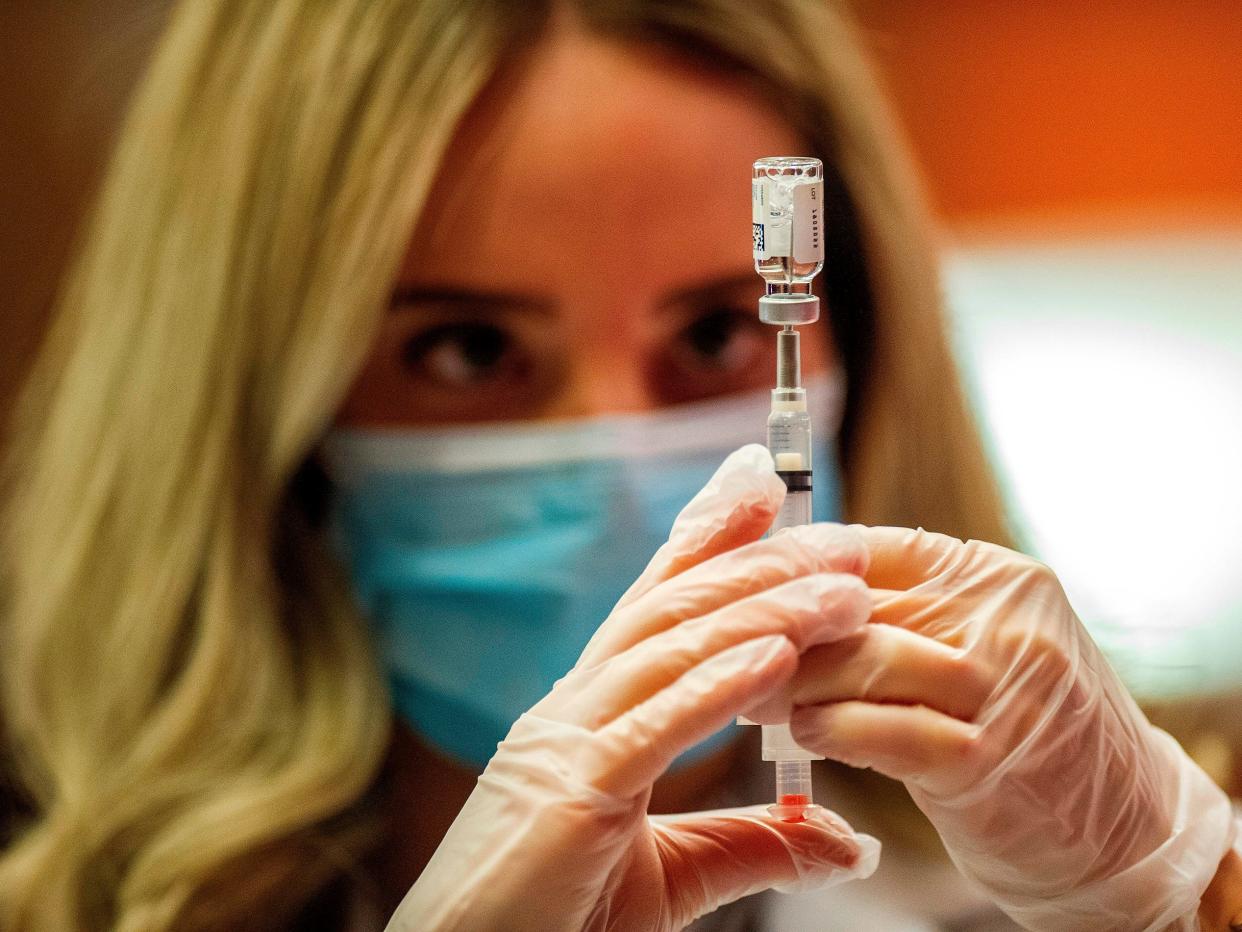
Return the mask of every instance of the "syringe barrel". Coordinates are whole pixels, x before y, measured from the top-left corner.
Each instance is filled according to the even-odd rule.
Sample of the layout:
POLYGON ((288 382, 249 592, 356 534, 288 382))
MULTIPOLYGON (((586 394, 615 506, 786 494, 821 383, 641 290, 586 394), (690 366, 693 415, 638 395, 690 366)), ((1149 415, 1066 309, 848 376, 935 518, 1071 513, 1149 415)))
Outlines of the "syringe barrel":
POLYGON ((812 520, 812 485, 811 424, 805 401, 805 389, 774 389, 772 408, 767 424, 768 447, 773 456, 778 476, 785 482, 787 489, 785 500, 772 526, 773 532, 782 528, 809 524, 812 520))
POLYGON ((772 391, 772 406, 767 422, 767 437, 769 450, 776 461, 777 471, 803 470, 808 471, 813 469, 811 454, 811 420, 807 408, 805 388, 777 389, 772 391))
POLYGON ((788 527, 796 527, 810 523, 812 510, 811 493, 787 491, 786 497, 778 514, 772 525, 772 530, 776 531, 788 527))

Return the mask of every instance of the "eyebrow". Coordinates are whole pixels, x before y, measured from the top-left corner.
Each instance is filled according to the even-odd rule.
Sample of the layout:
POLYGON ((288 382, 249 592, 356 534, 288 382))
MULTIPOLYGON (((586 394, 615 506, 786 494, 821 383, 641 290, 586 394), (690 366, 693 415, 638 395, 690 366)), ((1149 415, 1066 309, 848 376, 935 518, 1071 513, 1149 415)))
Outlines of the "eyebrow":
POLYGON ((411 305, 430 304, 451 310, 464 310, 481 307, 490 310, 507 310, 548 314, 555 308, 555 302, 548 298, 511 292, 469 289, 449 286, 420 287, 416 286, 397 286, 390 299, 390 309, 395 310, 411 305))
POLYGON ((681 304, 701 304, 735 298, 739 290, 748 288, 755 293, 756 299, 763 291, 763 282, 755 272, 749 270, 745 272, 735 273, 669 292, 660 300, 660 306, 666 308, 681 304))

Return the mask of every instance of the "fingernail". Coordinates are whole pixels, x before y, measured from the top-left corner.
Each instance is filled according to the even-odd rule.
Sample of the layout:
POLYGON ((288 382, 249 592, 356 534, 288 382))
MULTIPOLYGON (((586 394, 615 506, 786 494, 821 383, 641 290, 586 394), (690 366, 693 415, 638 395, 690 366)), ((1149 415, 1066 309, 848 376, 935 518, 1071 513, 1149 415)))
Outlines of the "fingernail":
POLYGON ((775 471, 772 456, 765 446, 752 442, 730 453, 723 462, 718 472, 737 470, 760 473, 769 473, 775 471))
POLYGON ((760 444, 748 444, 732 452, 725 458, 699 494, 700 495, 718 488, 723 478, 738 473, 754 475, 774 474, 774 465, 770 452, 760 444))

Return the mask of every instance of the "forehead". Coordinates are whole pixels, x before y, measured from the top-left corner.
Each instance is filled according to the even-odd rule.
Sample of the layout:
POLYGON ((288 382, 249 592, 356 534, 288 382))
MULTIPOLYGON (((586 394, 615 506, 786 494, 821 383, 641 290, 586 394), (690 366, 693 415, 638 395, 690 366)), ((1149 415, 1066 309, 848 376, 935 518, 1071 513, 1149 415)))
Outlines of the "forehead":
POLYGON ((586 268, 607 279, 644 270, 647 278, 667 276, 670 254, 678 256, 683 272, 703 275, 736 273, 750 264, 749 168, 752 160, 766 155, 799 153, 804 147, 794 132, 743 81, 712 74, 660 50, 575 34, 551 36, 521 68, 507 73, 465 120, 449 150, 410 254, 411 273, 435 258, 439 270, 461 270, 452 252, 467 244, 474 257, 473 274, 503 278, 506 270, 537 263, 548 283, 586 268))

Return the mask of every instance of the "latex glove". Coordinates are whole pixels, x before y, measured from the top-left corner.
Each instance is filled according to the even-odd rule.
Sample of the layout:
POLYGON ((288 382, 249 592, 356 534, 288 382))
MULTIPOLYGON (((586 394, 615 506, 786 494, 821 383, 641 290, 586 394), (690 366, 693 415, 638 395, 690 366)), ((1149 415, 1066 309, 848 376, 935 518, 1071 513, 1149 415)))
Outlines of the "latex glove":
POLYGON ((1195 929, 1199 900, 1233 838, 1228 799, 1168 735, 1149 724, 1078 621, 1052 571, 1027 557, 993 545, 905 529, 859 528, 871 554, 866 578, 875 596, 874 622, 852 637, 807 652, 793 683, 792 731, 799 743, 828 757, 900 778, 939 832, 954 863, 1020 924, 1033 929, 1081 930, 1195 929))
POLYGON ((870 614, 870 598, 859 575, 867 558, 858 532, 839 526, 810 526, 760 541, 785 494, 766 449, 751 445, 730 456, 704 490, 681 512, 668 541, 596 634, 573 670, 513 726, 425 870, 393 917, 389 929, 470 930, 678 929, 719 905, 770 887, 803 888, 869 875, 878 858, 878 843, 853 831, 832 813, 803 824, 773 820, 762 808, 651 818, 645 813, 653 783, 675 757, 778 689, 787 686, 802 648, 859 630, 870 614))

